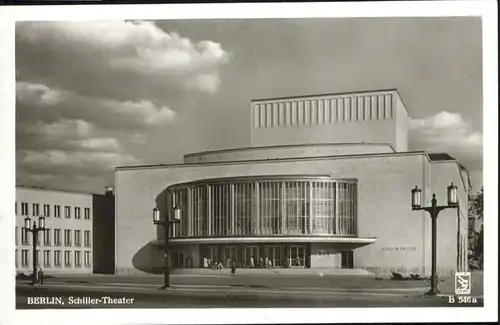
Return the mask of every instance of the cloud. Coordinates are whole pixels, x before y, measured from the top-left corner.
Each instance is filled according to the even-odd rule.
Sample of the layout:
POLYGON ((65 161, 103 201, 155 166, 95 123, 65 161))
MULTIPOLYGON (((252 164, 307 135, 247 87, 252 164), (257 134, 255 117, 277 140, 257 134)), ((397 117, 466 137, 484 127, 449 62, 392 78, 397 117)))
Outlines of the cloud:
POLYGON ((442 111, 440 113, 421 119, 412 119, 410 123, 410 147, 415 150, 425 150, 429 152, 447 152, 456 158, 470 170, 482 170, 482 153, 483 149, 482 132, 475 130, 472 126, 470 122, 464 120, 461 114, 442 111))
POLYGON ((34 166, 58 168, 62 167, 78 169, 84 169, 104 170, 108 171, 117 166, 138 164, 139 160, 130 155, 126 154, 105 152, 90 152, 78 151, 68 152, 60 150, 43 150, 39 151, 31 150, 24 150, 19 152, 19 162, 27 167, 34 166))
MULTIPOLYGON (((51 113, 48 109, 53 109, 52 114, 62 116, 86 118, 109 128, 127 128, 131 126, 153 126, 163 125, 174 120, 176 113, 167 106, 157 106, 153 102, 144 99, 133 101, 120 101, 115 99, 86 97, 63 89, 52 89, 45 85, 19 81, 16 96, 19 104, 25 104, 30 112, 26 113, 30 116, 34 106, 41 103, 41 98, 46 94, 57 94, 58 101, 44 102, 44 115, 48 117, 51 113), (34 92, 33 89, 41 89, 34 92)), ((54 125, 50 126, 55 132, 77 127, 77 131, 85 126, 81 123, 81 119, 77 118, 74 121, 80 121, 78 125, 54 125)), ((47 128, 43 124, 35 125, 36 129, 47 128)), ((47 129, 41 131, 47 134, 47 129)), ((22 106, 20 106, 20 111, 22 111, 22 106)))
POLYGON ((186 38, 178 33, 165 30, 151 22, 141 21, 94 21, 90 22, 17 22, 16 28, 16 114, 17 178, 21 181, 39 185, 72 183, 71 177, 83 177, 82 184, 100 183, 100 179, 113 179, 113 167, 118 166, 142 164, 142 159, 157 153, 149 151, 147 144, 168 134, 176 134, 174 121, 182 121, 183 110, 190 110, 211 95, 219 91, 223 66, 230 62, 231 54, 216 40, 186 38))
POLYGON ((119 151, 121 148, 119 141, 117 139, 108 137, 109 138, 93 138, 75 141, 72 143, 76 146, 85 149, 100 151, 100 150, 107 151, 119 151))
POLYGON ((156 107, 155 104, 148 100, 130 101, 118 102, 120 101, 105 99, 107 100, 95 100, 95 106, 109 109, 113 113, 120 114, 134 118, 138 118, 147 125, 161 125, 173 121, 176 115, 176 113, 166 106, 156 107))
POLYGON ((75 120, 62 118, 52 123, 47 123, 42 121, 38 121, 34 124, 25 125, 21 127, 22 132, 28 135, 51 137, 68 138, 82 138, 89 137, 95 129, 94 125, 90 123, 80 119, 75 120))
POLYGON ((33 83, 19 82, 16 85, 16 95, 18 99, 24 102, 28 102, 50 106, 58 103, 63 100, 64 96, 62 92, 55 90, 51 89, 45 85, 33 83))
POLYGON ((114 174, 106 175, 99 175, 97 176, 87 175, 56 173, 48 173, 25 173, 16 177, 16 184, 29 187, 34 186, 52 189, 69 190, 73 190, 91 193, 104 193, 104 186, 113 185, 114 181, 114 174))
MULTIPOLYGON (((54 61, 43 67, 37 67, 21 54, 20 58, 28 65, 20 67, 20 78, 30 75, 29 79, 51 77, 51 81, 58 87, 70 83, 70 91, 85 88, 89 91, 97 86, 87 82, 82 87, 80 78, 86 79, 99 76, 99 80, 108 79, 111 85, 119 85, 125 81, 141 84, 148 80, 168 86, 181 87, 186 84, 186 80, 195 79, 200 75, 209 75, 214 79, 219 80, 218 69, 230 60, 230 54, 222 48, 221 44, 210 40, 195 42, 176 33, 164 31, 151 22, 111 21, 107 22, 21 22, 16 25, 17 46, 22 49, 38 49, 41 55, 55 55, 54 61), (77 80, 69 80, 68 76, 75 76, 77 80)), ((207 88, 202 84, 198 87, 191 87, 185 90, 214 93, 214 88, 207 88)))
POLYGON ((189 89, 200 89, 208 93, 216 93, 220 84, 220 80, 219 80, 218 76, 214 76, 213 74, 202 74, 194 77, 186 81, 186 88, 189 89))

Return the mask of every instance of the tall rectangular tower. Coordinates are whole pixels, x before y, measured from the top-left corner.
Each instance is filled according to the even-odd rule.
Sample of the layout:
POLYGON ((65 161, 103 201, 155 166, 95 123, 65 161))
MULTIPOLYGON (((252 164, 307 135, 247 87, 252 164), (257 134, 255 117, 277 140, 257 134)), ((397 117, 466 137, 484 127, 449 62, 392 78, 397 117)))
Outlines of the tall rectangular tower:
POLYGON ((409 115, 396 89, 384 90, 302 96, 251 100, 251 146, 296 145, 302 144, 335 143, 381 143, 391 145, 395 152, 402 152, 407 151, 408 139, 409 115))

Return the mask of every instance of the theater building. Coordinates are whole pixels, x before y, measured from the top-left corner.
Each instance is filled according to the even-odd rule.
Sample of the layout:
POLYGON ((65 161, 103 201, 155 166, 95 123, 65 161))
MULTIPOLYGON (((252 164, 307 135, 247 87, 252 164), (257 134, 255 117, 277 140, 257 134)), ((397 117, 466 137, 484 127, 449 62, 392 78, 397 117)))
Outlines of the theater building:
POLYGON ((431 221, 426 212, 411 210, 411 189, 417 186, 422 189, 423 202, 429 205, 432 193, 436 193, 439 203, 446 204, 446 188, 453 182, 458 188, 460 208, 441 211, 438 221, 438 269, 441 274, 467 269, 467 196, 469 185, 467 171, 453 158, 446 154, 435 154, 408 150, 409 114, 396 89, 373 91, 252 100, 250 104, 250 138, 248 147, 187 154, 181 164, 116 167, 115 173, 116 199, 116 273, 158 272, 162 270, 164 259, 163 227, 152 225, 152 209, 159 208, 163 218, 171 215, 174 206, 181 208, 181 222, 172 228, 170 243, 170 262, 173 268, 203 268, 205 263, 236 261, 239 267, 361 269, 381 275, 394 271, 430 274, 431 256, 431 221))
POLYGON ((40 188, 17 186, 16 191, 15 213, 16 217, 15 238, 15 259, 16 271, 27 275, 32 273, 34 260, 32 233, 23 231, 24 219, 28 217, 38 225, 39 217, 43 216, 45 220, 45 230, 37 233, 36 264, 42 268, 45 274, 78 274, 101 273, 114 273, 114 196, 109 188, 105 195, 56 190, 40 188))

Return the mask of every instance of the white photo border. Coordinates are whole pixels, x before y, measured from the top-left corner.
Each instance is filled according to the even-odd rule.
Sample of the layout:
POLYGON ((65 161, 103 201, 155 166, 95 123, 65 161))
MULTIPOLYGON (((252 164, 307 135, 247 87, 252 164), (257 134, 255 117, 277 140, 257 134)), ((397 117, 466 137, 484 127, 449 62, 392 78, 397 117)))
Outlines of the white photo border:
POLYGON ((211 4, 120 5, 32 6, 0 7, 0 147, 2 152, 0 162, 1 177, 0 188, 0 284, 0 324, 62 324, 75 323, 138 324, 161 323, 189 324, 228 323, 342 323, 363 322, 367 323, 386 322, 473 322, 498 321, 498 283, 498 207, 496 203, 498 196, 498 77, 497 12, 496 1, 441 1, 399 2, 303 3, 211 4), (13 205, 15 198, 15 74, 14 37, 16 21, 67 20, 77 20, 81 21, 102 20, 145 19, 150 20, 175 19, 249 18, 376 17, 447 17, 452 16, 482 16, 483 36, 483 65, 484 175, 486 228, 484 227, 485 237, 484 308, 361 308, 333 309, 324 308, 302 309, 222 309, 177 309, 123 309, 63 310, 15 310, 14 234, 13 205))

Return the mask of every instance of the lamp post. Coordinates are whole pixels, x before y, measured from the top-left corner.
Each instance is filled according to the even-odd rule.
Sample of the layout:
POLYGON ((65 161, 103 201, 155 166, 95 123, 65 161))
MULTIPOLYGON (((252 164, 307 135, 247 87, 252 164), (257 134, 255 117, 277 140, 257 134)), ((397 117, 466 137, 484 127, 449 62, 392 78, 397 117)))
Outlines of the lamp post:
POLYGON ((33 234, 33 280, 32 284, 35 285, 37 282, 37 263, 38 265, 36 252, 37 240, 38 232, 46 230, 45 225, 45 217, 40 215, 38 225, 38 227, 34 221, 32 227, 31 225, 31 220, 27 215, 24 221, 24 227, 21 229, 27 233, 30 232, 33 234))
POLYGON ((181 216, 181 209, 177 205, 174 209, 174 217, 171 221, 167 211, 166 213, 164 221, 160 221, 160 210, 157 208, 153 209, 153 223, 156 225, 160 225, 164 227, 164 263, 165 269, 164 286, 161 288, 164 289, 170 287, 169 276, 170 278, 170 268, 168 247, 169 243, 169 230, 172 225, 180 222, 181 216))
POLYGON ((438 206, 436 196, 434 193, 432 196, 431 206, 427 207, 422 207, 421 189, 416 186, 412 191, 412 210, 423 210, 429 212, 432 222, 432 264, 431 289, 425 294, 433 296, 439 295, 437 277, 437 218, 440 211, 450 208, 458 208, 458 200, 457 187, 452 183, 447 189, 447 197, 448 205, 442 206, 438 206))

